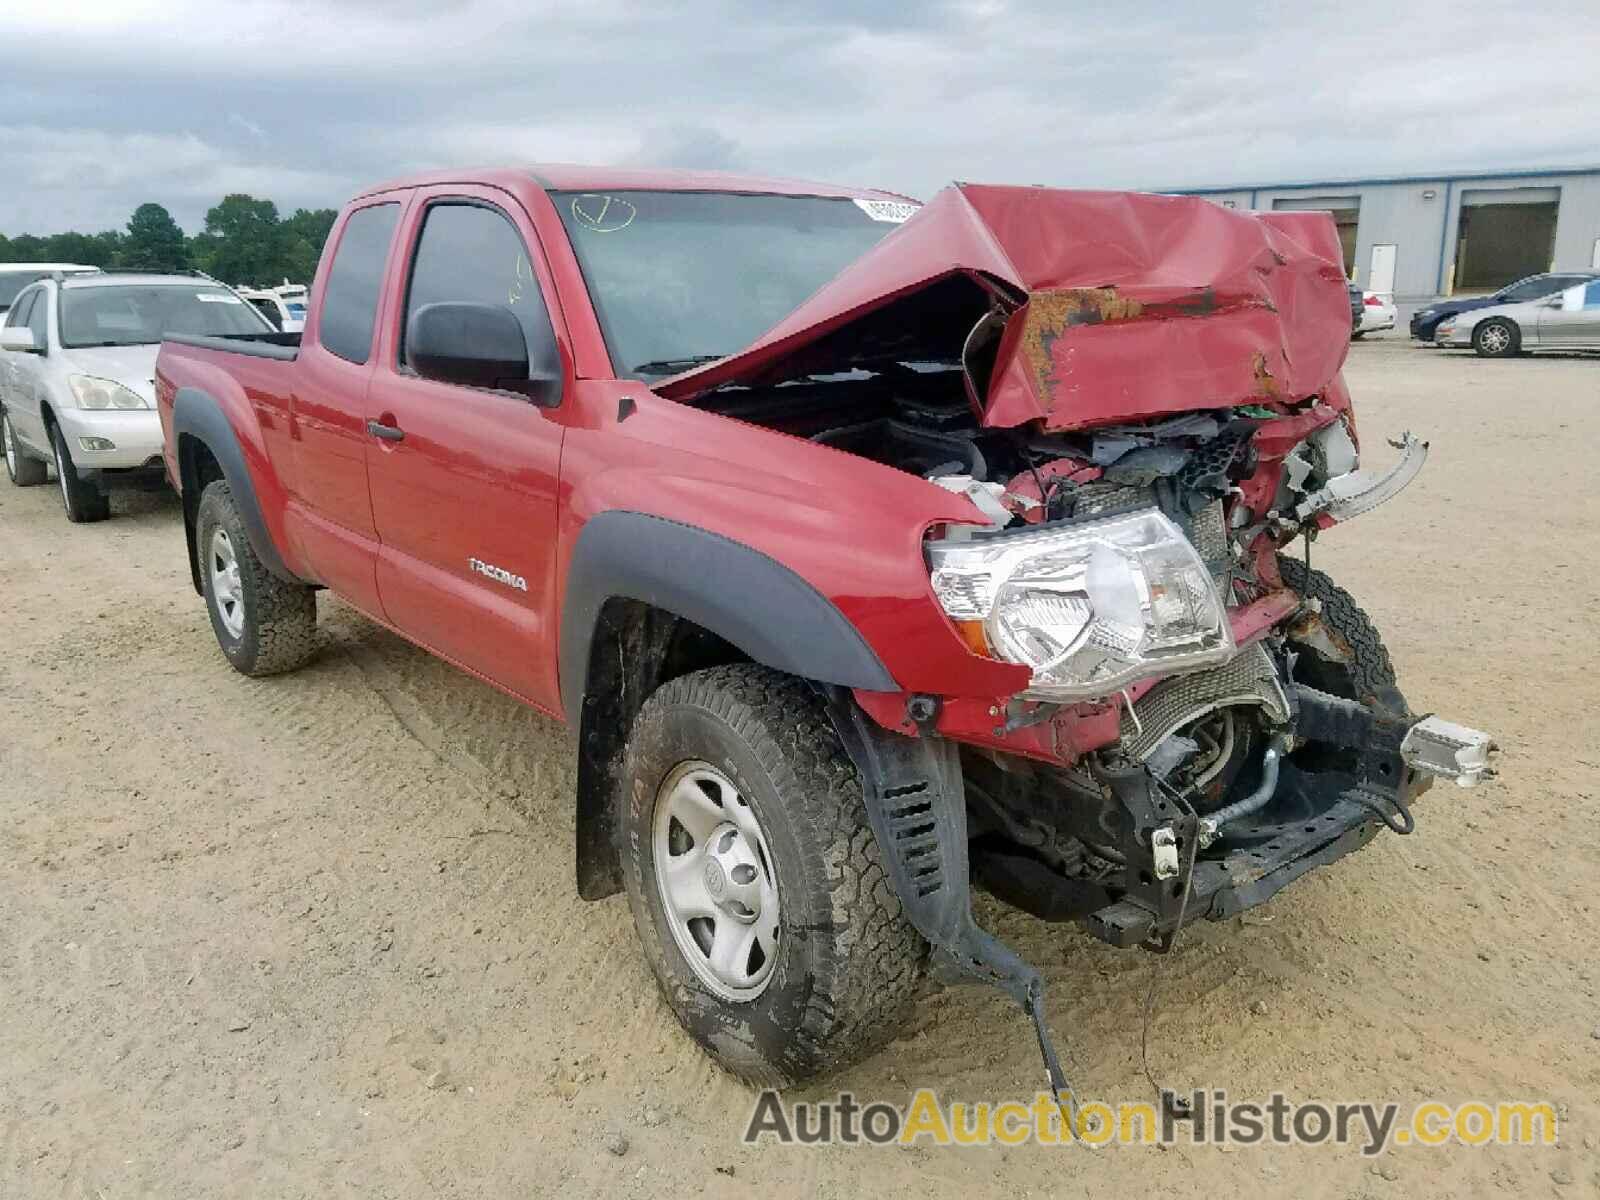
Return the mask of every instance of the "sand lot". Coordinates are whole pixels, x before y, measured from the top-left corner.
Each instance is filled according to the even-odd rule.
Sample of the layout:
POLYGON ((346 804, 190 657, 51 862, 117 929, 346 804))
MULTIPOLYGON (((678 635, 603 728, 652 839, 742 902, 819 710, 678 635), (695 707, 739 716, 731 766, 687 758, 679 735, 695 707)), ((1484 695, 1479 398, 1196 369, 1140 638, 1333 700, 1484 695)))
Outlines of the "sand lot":
MULTIPOLYGON (((1203 925, 1170 957, 1153 1034, 1157 1071, 1177 1084, 1302 1099, 1550 1099, 1564 1115, 1560 1148, 1403 1149, 1372 1162, 1350 1148, 747 1148, 739 1143, 753 1096, 713 1067, 679 1031, 638 954, 625 902, 582 903, 572 890, 573 755, 564 732, 324 597, 322 653, 300 674, 251 682, 227 667, 188 579, 179 509, 168 495, 118 497, 110 523, 69 527, 54 487, 0 492, 0 1198, 20 1198, 862 1194, 916 1187, 929 1196, 1276 1192, 1329 1197, 1448 1195, 1591 1196, 1600 1192, 1600 1029, 1596 830, 1600 825, 1600 498, 1600 358, 1490 360, 1418 349, 1393 336, 1354 344, 1348 369, 1370 458, 1388 458, 1381 437, 1409 428, 1432 440, 1433 459, 1406 495, 1318 542, 1314 557, 1363 600, 1385 634, 1412 705, 1492 730, 1504 746, 1501 778, 1473 792, 1438 786, 1419 805, 1419 828, 1308 877, 1241 922, 1203 925)), ((1053 1026, 1081 1096, 1147 1099, 1138 1064, 1139 1011, 1153 957, 1114 949, 981 900, 979 915, 1047 973, 1053 1026)), ((1028 1024, 997 992, 962 988, 929 995, 903 1038, 835 1082, 864 1098, 902 1102, 921 1083, 963 1100, 1031 1097, 1041 1075, 1028 1024)))

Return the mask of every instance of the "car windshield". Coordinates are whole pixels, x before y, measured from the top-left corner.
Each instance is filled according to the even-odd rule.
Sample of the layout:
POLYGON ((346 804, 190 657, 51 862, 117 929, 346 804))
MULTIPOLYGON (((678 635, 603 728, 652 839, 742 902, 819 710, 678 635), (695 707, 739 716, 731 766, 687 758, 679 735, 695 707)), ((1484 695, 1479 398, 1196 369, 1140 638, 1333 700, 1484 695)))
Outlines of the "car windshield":
POLYGON ((609 194, 552 193, 587 283, 617 373, 630 378, 662 378, 743 349, 794 310, 817 289, 892 230, 913 206, 870 205, 847 199, 723 193, 626 191, 609 194))
POLYGON ((225 288, 192 284, 164 283, 107 285, 62 289, 60 304, 61 344, 66 348, 146 344, 155 343, 170 334, 211 335, 258 334, 273 330, 254 308, 225 288))
POLYGON ((1503 289, 1492 298, 1508 303, 1536 300, 1561 290, 1564 285, 1560 280, 1547 276, 1540 276, 1522 280, 1503 289))

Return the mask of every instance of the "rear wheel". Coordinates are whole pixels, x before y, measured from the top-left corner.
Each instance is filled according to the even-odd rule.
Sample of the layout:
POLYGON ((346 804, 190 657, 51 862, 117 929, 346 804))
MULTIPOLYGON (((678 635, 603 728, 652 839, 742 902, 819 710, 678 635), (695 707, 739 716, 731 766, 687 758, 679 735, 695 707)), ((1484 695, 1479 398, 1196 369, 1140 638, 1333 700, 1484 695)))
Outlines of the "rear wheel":
POLYGON ((71 523, 92 523, 106 520, 110 515, 109 497, 100 488, 82 479, 73 464, 64 434, 58 425, 51 424, 50 431, 58 480, 67 518, 71 523))
POLYGON ((889 1034, 918 983, 927 949, 903 912, 868 824, 859 777, 812 689, 789 676, 747 664, 699 671, 666 683, 645 702, 631 734, 624 764, 621 826, 626 890, 647 959, 682 1026, 725 1068, 755 1084, 781 1087, 807 1080, 858 1057, 889 1034))
POLYGON ((47 463, 27 455, 16 438, 8 414, 0 411, 0 442, 3 442, 4 454, 8 476, 13 484, 20 487, 37 486, 47 481, 47 463))
POLYGON ((1473 348, 1481 357, 1509 357, 1520 353, 1520 329, 1514 322, 1501 318, 1492 318, 1479 324, 1474 330, 1472 338, 1473 348))
POLYGON ((198 507, 196 548, 199 556, 202 588, 217 641, 231 664, 244 675, 263 676, 295 669, 310 658, 316 647, 315 589, 278 578, 258 558, 227 483, 218 479, 205 488, 198 507))

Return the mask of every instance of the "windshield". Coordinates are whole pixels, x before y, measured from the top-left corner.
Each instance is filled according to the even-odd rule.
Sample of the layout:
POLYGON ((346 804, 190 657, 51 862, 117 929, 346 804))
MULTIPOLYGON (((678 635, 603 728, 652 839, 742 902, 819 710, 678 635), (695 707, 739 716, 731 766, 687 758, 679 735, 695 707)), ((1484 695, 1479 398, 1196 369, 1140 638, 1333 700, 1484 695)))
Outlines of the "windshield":
POLYGON ((816 290, 896 227, 885 211, 902 221, 910 205, 877 205, 877 217, 851 199, 742 194, 628 191, 609 194, 552 193, 587 283, 617 373, 623 377, 660 378, 741 350, 793 311, 816 290))
POLYGON ((129 284, 62 289, 60 301, 61 345, 66 348, 147 344, 156 343, 169 334, 212 335, 258 334, 272 331, 269 323, 239 297, 223 288, 174 283, 137 285, 129 284))

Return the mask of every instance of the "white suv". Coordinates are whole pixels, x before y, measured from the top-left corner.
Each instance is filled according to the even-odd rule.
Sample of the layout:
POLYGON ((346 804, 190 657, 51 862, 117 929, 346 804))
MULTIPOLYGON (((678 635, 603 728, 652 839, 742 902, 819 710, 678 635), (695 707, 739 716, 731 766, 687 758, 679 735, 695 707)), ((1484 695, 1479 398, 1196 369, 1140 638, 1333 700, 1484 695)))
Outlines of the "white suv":
POLYGON ((20 290, 0 330, 0 430, 9 478, 18 486, 38 485, 47 479, 47 462, 55 466, 68 519, 76 523, 102 520, 109 516, 108 487, 157 483, 162 477, 162 433, 154 401, 154 364, 161 339, 168 334, 231 335, 272 333, 267 321, 232 290, 205 277, 97 271, 89 274, 53 274, 20 290))

